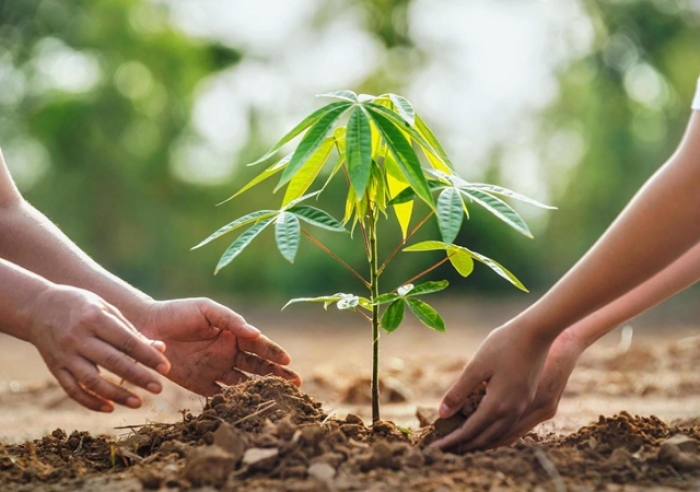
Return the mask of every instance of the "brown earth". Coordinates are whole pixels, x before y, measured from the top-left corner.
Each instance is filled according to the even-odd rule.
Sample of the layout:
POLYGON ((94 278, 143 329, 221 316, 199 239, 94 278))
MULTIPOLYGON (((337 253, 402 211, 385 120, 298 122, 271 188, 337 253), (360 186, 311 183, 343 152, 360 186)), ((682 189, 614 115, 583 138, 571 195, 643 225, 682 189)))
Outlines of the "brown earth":
MULTIPOLYGON (((663 339, 656 325, 635 327, 633 343, 629 344, 629 332, 611 334, 582 358, 567 388, 556 419, 542 424, 513 446, 460 456, 421 447, 425 432, 416 416, 416 407, 435 407, 443 391, 449 386, 489 325, 498 323, 498 315, 468 330, 456 329, 444 337, 415 326, 402 327, 403 334, 383 337, 383 418, 393 420, 368 428, 366 341, 348 326, 318 326, 319 320, 297 319, 298 326, 265 330, 298 357, 294 367, 305 376, 304 393, 278 380, 256 379, 238 387, 225 389, 224 395, 205 401, 171 385, 161 396, 147 398, 143 409, 104 415, 87 412, 65 398, 30 347, 8 338, 0 338, 0 491, 51 490, 139 491, 148 489, 341 491, 346 490, 455 490, 612 490, 700 490, 700 341, 694 328, 664 326, 663 339)), ((277 320, 260 315, 259 327, 277 320)))

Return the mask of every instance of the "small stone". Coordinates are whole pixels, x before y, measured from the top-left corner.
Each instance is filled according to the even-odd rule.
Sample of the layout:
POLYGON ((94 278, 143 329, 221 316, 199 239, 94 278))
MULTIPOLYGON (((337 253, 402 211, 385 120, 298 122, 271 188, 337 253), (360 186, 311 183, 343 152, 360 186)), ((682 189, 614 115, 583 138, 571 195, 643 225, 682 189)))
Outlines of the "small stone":
POLYGON ((700 446, 698 441, 684 434, 676 434, 664 441, 664 444, 675 445, 681 451, 694 454, 698 454, 700 451, 700 446))
POLYGON ((228 452, 236 462, 240 461, 248 445, 248 441, 244 433, 237 429, 231 424, 224 422, 217 429, 213 434, 213 443, 228 452))
POLYGON ((416 418, 418 419, 420 428, 427 427, 434 423, 437 420, 438 416, 437 410, 431 407, 416 407, 416 418))
POLYGON ((324 438, 325 434, 324 428, 318 425, 309 425, 302 428, 301 431, 301 439, 305 444, 316 445, 324 438))
POLYGON ((372 428, 373 432, 378 433, 389 434, 397 432, 396 426, 392 422, 380 420, 376 420, 378 421, 374 422, 372 428))
POLYGON ((218 446, 207 446, 205 447, 195 448, 186 459, 186 464, 183 473, 185 478, 190 481, 193 485, 198 486, 206 485, 219 486, 223 485, 228 475, 234 468, 236 462, 232 456, 218 446))
POLYGON ((290 416, 286 416, 277 423, 276 432, 281 439, 288 440, 292 439, 298 427, 292 423, 290 416))
POLYGON ((364 425, 362 418, 355 414, 350 413, 345 417, 345 422, 348 424, 357 424, 364 425))
POLYGON ((260 470, 270 469, 272 467, 276 464, 279 453, 279 448, 251 448, 246 450, 243 459, 243 464, 247 466, 249 469, 260 470))
POLYGON ((327 463, 317 462, 310 465, 307 471, 308 475, 317 479, 321 481, 325 482, 329 481, 334 478, 336 474, 336 470, 332 466, 327 463))

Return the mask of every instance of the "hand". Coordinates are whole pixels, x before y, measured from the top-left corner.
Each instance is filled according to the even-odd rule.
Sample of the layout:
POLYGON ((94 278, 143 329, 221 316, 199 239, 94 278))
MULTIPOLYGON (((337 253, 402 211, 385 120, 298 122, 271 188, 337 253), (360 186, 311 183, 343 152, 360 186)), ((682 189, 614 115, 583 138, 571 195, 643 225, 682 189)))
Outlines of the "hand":
POLYGON ((111 412, 114 408, 113 402, 136 409, 142 404, 139 396, 104 377, 100 374, 99 367, 106 369, 127 381, 154 393, 159 393, 162 387, 155 375, 144 366, 166 373, 171 366, 162 354, 165 348, 162 342, 147 339, 115 308, 96 295, 84 290, 66 286, 55 286, 41 293, 32 304, 32 314, 28 331, 28 339, 38 350, 51 372, 68 395, 83 406, 96 411, 111 412))
POLYGON ((487 382, 486 394, 475 412, 465 422, 462 427, 431 445, 443 449, 447 449, 459 446, 459 451, 464 451, 484 448, 500 441, 510 434, 513 427, 525 413, 534 399, 539 379, 548 351, 550 343, 533 338, 521 326, 507 325, 491 332, 478 349, 473 359, 469 361, 460 377, 445 395, 439 410, 440 416, 446 418, 456 413, 466 401, 469 394, 483 381, 487 382))
POLYGON ((527 433, 540 423, 550 419, 555 416, 560 400, 570 376, 578 360, 585 348, 584 344, 568 330, 564 330, 554 341, 549 351, 539 382, 536 395, 521 417, 499 441, 487 447, 495 447, 510 444, 527 433))
POLYGON ((249 378, 245 373, 261 375, 276 375, 290 380, 297 386, 301 385, 301 379, 296 373, 282 366, 289 364, 292 360, 285 351, 247 323, 241 316, 212 300, 200 298, 155 302, 150 306, 140 329, 146 336, 155 337, 165 342, 167 348, 165 354, 172 363, 172 368, 167 377, 182 387, 204 396, 210 396, 222 392, 218 383, 233 385, 249 378))

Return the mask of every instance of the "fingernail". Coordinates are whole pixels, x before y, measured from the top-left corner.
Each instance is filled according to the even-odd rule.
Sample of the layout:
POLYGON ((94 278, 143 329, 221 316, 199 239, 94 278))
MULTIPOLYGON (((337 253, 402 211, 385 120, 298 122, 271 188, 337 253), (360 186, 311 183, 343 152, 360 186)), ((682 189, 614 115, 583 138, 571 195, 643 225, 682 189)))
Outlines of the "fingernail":
POLYGON ((255 327, 246 323, 245 325, 244 323, 244 328, 248 331, 249 331, 251 335, 260 335, 261 332, 255 327))
POLYGON ((162 353, 164 352, 166 347, 165 346, 164 342, 157 340, 159 341, 153 341, 151 342, 151 346, 153 347, 157 350, 162 353))
POLYGON ((147 385, 146 389, 152 393, 156 394, 161 392, 162 391, 162 387, 159 383, 153 382, 152 382, 147 385))
POLYGON ((113 407, 110 405, 104 404, 100 409, 100 411, 106 413, 110 413, 113 411, 113 407))
POLYGON ((164 363, 162 363, 157 366, 156 366, 155 370, 159 373, 163 375, 167 374, 168 373, 170 368, 168 364, 164 363))
POLYGON ((446 404, 442 403, 439 408, 438 412, 440 417, 442 418, 446 418, 450 416, 451 411, 450 407, 446 404))
POLYGON ((126 401, 127 406, 131 408, 139 408, 141 405, 141 400, 136 397, 128 397, 126 401))

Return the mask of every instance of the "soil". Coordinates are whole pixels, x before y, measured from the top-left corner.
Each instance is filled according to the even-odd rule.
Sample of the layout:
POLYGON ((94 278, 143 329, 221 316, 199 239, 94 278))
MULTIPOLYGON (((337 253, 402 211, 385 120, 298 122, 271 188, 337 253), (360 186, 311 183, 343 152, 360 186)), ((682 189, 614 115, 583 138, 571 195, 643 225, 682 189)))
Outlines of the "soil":
MULTIPOLYGON (((204 402, 198 411, 183 410, 199 401, 172 387, 159 397, 148 401, 142 412, 118 413, 109 420, 76 407, 42 371, 42 364, 9 339, 0 338, 3 357, 0 361, 0 491, 109 491, 178 490, 278 491, 437 491, 488 490, 577 491, 700 490, 700 337, 682 337, 688 332, 678 329, 665 342, 640 330, 632 344, 618 333, 582 358, 563 397, 558 417, 541 425, 510 447, 463 454, 445 453, 426 447, 436 432, 443 435, 466 418, 484 392, 483 388, 454 421, 435 423, 435 407, 440 395, 463 367, 464 358, 448 356, 444 346, 455 346, 455 339, 434 343, 434 355, 419 342, 425 332, 408 330, 404 338, 385 344, 383 375, 384 418, 389 419, 368 426, 367 376, 353 360, 355 334, 337 331, 333 346, 339 345, 337 360, 326 344, 295 345, 280 332, 272 336, 292 351, 298 347, 307 365, 297 368, 307 379, 302 391, 277 378, 258 378, 224 390, 222 394, 204 402)), ((459 342, 470 351, 484 333, 475 332, 459 342)))

